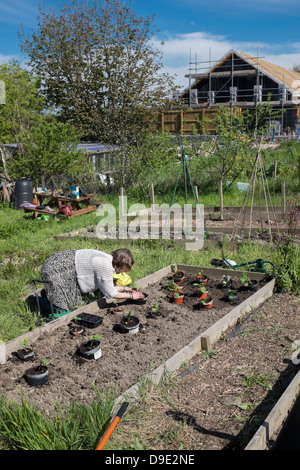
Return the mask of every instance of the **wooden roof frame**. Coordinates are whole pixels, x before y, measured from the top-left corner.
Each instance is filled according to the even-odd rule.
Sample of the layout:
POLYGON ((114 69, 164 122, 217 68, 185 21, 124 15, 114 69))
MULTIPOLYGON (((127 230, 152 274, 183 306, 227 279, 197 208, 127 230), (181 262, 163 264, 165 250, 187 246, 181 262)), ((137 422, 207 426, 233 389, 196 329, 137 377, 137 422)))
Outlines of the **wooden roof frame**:
MULTIPOLYGON (((269 62, 262 60, 258 57, 253 58, 253 57, 247 54, 232 49, 219 60, 210 70, 207 74, 208 77, 210 73, 213 74, 214 70, 219 67, 234 54, 249 64, 253 69, 262 74, 266 76, 275 82, 279 85, 284 85, 288 91, 292 94, 300 94, 300 73, 286 69, 280 66, 275 65, 269 62), (281 74, 283 78, 286 78, 282 81, 277 77, 281 74), (298 81, 297 87, 293 87, 292 84, 298 81), (251 60, 256 58, 257 63, 251 60), (285 83, 286 80, 289 83, 285 83)), ((188 87, 181 93, 181 97, 187 94, 189 90, 194 88, 204 79, 200 77, 199 79, 195 81, 192 85, 188 87)), ((196 78, 197 74, 190 74, 185 76, 188 77, 193 76, 196 78)))

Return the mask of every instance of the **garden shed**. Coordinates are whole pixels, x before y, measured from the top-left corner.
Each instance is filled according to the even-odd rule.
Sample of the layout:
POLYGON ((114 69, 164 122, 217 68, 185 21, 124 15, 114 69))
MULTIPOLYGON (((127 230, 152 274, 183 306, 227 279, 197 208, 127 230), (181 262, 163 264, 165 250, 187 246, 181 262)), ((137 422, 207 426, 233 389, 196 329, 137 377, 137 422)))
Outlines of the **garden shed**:
POLYGON ((119 148, 116 146, 112 146, 106 145, 100 142, 88 142, 86 143, 80 143, 77 148, 86 152, 89 163, 93 164, 94 171, 96 175, 98 175, 101 180, 107 178, 112 170, 112 162, 111 153, 119 148), (107 165, 107 170, 103 176, 103 172, 101 162, 104 161, 107 165))

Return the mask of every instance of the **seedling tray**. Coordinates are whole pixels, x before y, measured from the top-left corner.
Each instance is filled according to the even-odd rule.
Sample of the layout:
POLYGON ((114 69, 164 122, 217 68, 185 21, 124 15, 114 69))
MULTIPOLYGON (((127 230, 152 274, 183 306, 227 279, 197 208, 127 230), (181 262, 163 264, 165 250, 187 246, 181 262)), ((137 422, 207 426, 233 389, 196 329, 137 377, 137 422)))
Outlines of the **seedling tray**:
POLYGON ((79 320, 76 322, 84 327, 92 329, 97 327, 103 323, 103 317, 97 315, 91 314, 84 312, 82 312, 75 317, 79 320))

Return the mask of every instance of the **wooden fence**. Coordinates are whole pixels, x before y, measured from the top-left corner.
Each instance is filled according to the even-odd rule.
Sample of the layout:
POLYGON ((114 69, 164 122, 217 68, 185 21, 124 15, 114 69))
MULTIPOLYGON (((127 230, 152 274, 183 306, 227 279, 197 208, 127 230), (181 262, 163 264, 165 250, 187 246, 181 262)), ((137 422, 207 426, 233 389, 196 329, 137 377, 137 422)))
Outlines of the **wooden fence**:
POLYGON ((201 108, 196 110, 189 109, 181 110, 174 110, 162 111, 157 117, 156 126, 156 130, 163 131, 167 131, 172 134, 191 135, 195 133, 198 134, 202 134, 202 126, 205 120, 205 134, 215 134, 214 123, 210 122, 206 121, 214 120, 214 114, 216 113, 216 109, 201 108))

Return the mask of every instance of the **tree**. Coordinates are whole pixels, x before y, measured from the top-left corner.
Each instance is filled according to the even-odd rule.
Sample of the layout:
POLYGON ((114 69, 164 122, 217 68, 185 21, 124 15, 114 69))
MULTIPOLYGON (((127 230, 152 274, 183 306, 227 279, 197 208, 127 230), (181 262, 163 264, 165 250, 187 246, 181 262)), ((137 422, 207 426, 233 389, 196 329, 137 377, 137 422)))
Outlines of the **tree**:
POLYGON ((153 108, 166 102, 173 86, 173 80, 165 74, 160 73, 162 52, 154 48, 151 42, 155 29, 153 23, 154 17, 138 18, 130 7, 118 0, 85 0, 79 1, 73 0, 63 5, 59 13, 52 9, 48 15, 40 6, 40 17, 37 31, 26 37, 23 27, 19 33, 22 51, 28 54, 30 66, 41 79, 42 90, 49 104, 57 109, 61 119, 73 124, 84 139, 99 139, 104 142, 118 144, 133 138, 142 128, 149 127, 153 108))
POLYGON ((36 126, 29 131, 25 131, 21 136, 21 142, 19 152, 7 162, 9 173, 12 178, 28 177, 35 184, 49 184, 50 179, 62 175, 70 182, 75 181, 82 181, 82 175, 89 173, 91 169, 87 162, 87 158, 83 152, 77 150, 78 138, 75 131, 70 124, 57 122, 52 116, 44 119, 40 119, 36 122, 36 126))
POLYGON ((239 177, 247 177, 247 173, 253 170, 256 156, 254 150, 258 145, 258 141, 269 132, 269 126, 270 120, 278 118, 278 111, 272 109, 268 101, 267 102, 258 104, 255 109, 248 109, 241 111, 234 106, 230 108, 220 106, 215 112, 214 119, 207 119, 202 122, 203 130, 205 134, 207 124, 213 124, 214 128, 215 137, 205 144, 206 150, 202 148, 197 157, 192 164, 194 171, 199 169, 201 178, 202 188, 207 182, 210 188, 214 185, 218 184, 220 201, 220 208, 221 214, 223 209, 223 190, 225 181, 230 180, 231 184, 239 177))
POLYGON ((44 101, 39 92, 39 82, 32 72, 22 68, 19 62, 14 60, 0 66, 0 78, 5 84, 5 104, 0 105, 0 142, 5 143, 18 143, 19 137, 24 131, 28 131, 42 113, 44 105, 44 101))

